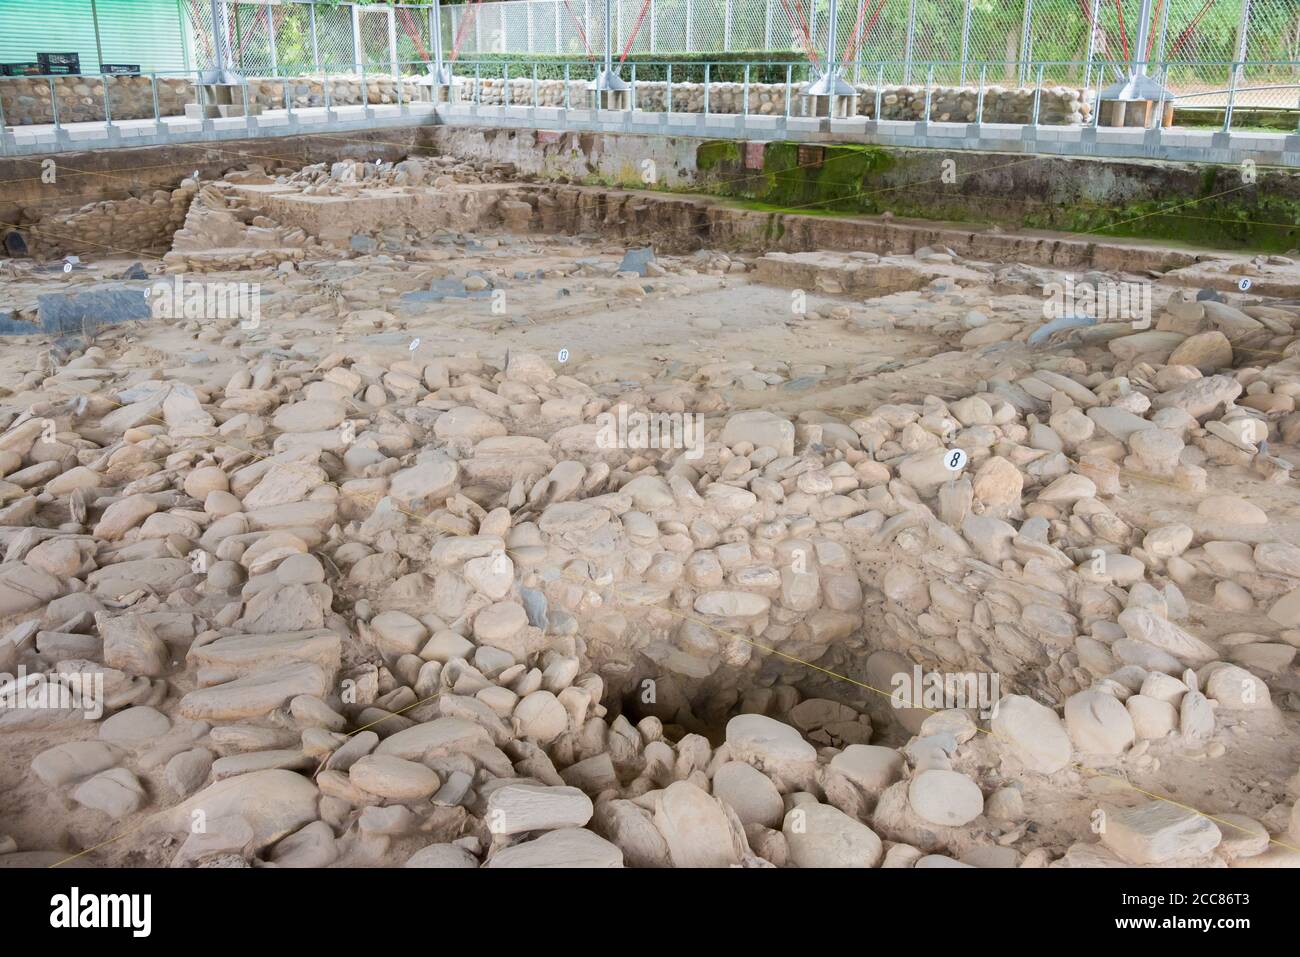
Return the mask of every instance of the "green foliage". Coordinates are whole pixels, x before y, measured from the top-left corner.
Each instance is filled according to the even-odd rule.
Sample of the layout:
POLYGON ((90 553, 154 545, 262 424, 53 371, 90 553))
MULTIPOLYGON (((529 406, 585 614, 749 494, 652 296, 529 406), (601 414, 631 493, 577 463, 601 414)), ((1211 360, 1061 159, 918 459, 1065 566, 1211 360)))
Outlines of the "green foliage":
MULTIPOLYGON (((627 80, 631 75, 630 65, 635 64, 637 81, 665 81, 668 76, 668 64, 672 65, 672 82, 702 82, 708 63, 710 82, 743 82, 745 70, 744 63, 750 63, 750 81, 756 83, 785 83, 787 62, 796 64, 792 72, 793 82, 799 82, 807 77, 807 59, 800 51, 736 51, 727 53, 630 54, 620 73, 627 80)), ((482 76, 499 76, 507 66, 511 78, 523 78, 532 76, 532 65, 537 64, 537 79, 563 79, 565 63, 570 64, 570 79, 592 79, 598 67, 597 62, 575 63, 575 55, 488 53, 464 53, 454 66, 458 75, 472 75, 477 64, 482 76)))

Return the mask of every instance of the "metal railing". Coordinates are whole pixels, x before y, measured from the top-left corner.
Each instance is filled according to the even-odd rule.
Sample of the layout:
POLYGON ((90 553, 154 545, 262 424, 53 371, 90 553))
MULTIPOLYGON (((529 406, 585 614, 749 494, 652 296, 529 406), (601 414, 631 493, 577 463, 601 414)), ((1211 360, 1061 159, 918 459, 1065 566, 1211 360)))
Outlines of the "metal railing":
MULTIPOLYGON (((1098 82, 1126 65, 1120 62, 1094 62, 1094 87, 1086 89, 1052 80, 1085 65, 1077 61, 997 61, 964 64, 972 81, 964 85, 943 82, 955 61, 914 61, 909 65, 922 82, 902 85, 891 80, 903 66, 900 60, 857 62, 848 76, 858 93, 857 116, 878 120, 1082 126, 1099 125, 1098 82), (1031 80, 1025 86, 1003 84, 999 78, 1022 70, 1031 80)), ((642 113, 753 114, 786 117, 808 115, 798 90, 817 73, 807 61, 704 62, 685 65, 668 60, 626 64, 631 110, 642 113)), ((184 119, 186 104, 202 102, 199 71, 158 71, 138 76, 106 76, 88 74, 0 79, 0 131, 16 119, 4 89, 17 79, 44 90, 49 112, 41 126, 53 127, 56 137, 79 123, 121 124, 136 119, 157 125, 184 119), (73 86, 89 84, 98 104, 86 108, 83 96, 70 97, 76 104, 60 106, 60 86, 73 86)), ((418 104, 431 109, 437 88, 419 80, 427 76, 425 60, 399 62, 397 72, 356 71, 351 61, 333 63, 318 71, 291 74, 279 64, 263 77, 243 77, 241 99, 269 118, 294 118, 347 107, 388 108, 407 114, 418 104)), ((502 61, 468 59, 450 64, 452 102, 471 107, 579 108, 587 105, 587 84, 594 79, 598 65, 587 59, 502 61)), ((1161 81, 1171 80, 1171 72, 1195 65, 1199 75, 1221 76, 1219 84, 1189 85, 1161 100, 1150 124, 1158 126, 1166 101, 1179 110, 1211 111, 1205 126, 1232 132, 1242 111, 1293 111, 1300 118, 1300 82, 1276 83, 1268 79, 1300 62, 1202 61, 1193 64, 1166 62, 1150 64, 1150 75, 1161 81)), ((0 137, 0 149, 7 149, 8 134, 0 137)))

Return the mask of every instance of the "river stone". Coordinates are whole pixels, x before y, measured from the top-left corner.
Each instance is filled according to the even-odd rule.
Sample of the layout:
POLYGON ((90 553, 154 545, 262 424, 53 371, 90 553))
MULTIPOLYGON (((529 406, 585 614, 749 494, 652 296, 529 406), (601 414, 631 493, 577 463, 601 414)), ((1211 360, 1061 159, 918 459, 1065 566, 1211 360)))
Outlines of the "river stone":
POLYGON ((1101 843, 1131 865, 1160 865, 1180 857, 1193 858, 1213 851, 1222 839, 1222 834, 1214 822, 1194 811, 1165 801, 1151 800, 1129 809, 1110 805, 1102 805, 1104 827, 1100 828, 1101 843))
POLYGON ((491 868, 614 868, 623 866, 623 856, 618 847, 584 828, 566 828, 547 832, 534 840, 508 847, 496 853, 485 866, 491 868))
POLYGON ((311 432, 335 428, 343 422, 347 413, 346 407, 340 402, 319 399, 309 402, 300 402, 278 407, 272 419, 272 426, 282 432, 311 432))
POLYGON ((370 754, 360 758, 349 767, 348 775, 353 784, 367 792, 396 801, 405 802, 422 801, 432 796, 441 784, 436 773, 422 764, 389 755, 370 754))
POLYGON ((830 768, 842 774, 866 793, 876 796, 902 777, 905 764, 902 754, 891 748, 873 745, 851 744, 831 759, 830 768))
POLYGON ((175 834, 189 834, 193 826, 195 811, 201 811, 209 822, 227 816, 242 817, 252 829, 254 849, 260 850, 317 818, 318 790, 309 778, 289 770, 269 769, 251 772, 215 783, 153 819, 156 827, 175 834))
POLYGON ((775 785, 764 775, 749 764, 739 761, 730 761, 718 769, 713 778, 713 795, 730 806, 744 825, 757 824, 771 828, 779 827, 784 814, 782 798, 775 785))
POLYGON ((414 853, 403 866, 407 868, 479 868, 479 861, 465 849, 453 844, 432 844, 414 853))
POLYGON ((659 795, 655 805, 654 823, 667 843, 674 866, 688 868, 732 866, 740 862, 741 848, 734 834, 727 814, 719 800, 688 781, 675 781, 659 795))
POLYGON ((531 831, 584 826, 589 822, 594 812, 594 807, 590 798, 576 787, 509 784, 492 790, 487 802, 486 820, 493 833, 507 835, 531 831))
POLYGON ((1148 609, 1139 607, 1128 607, 1116 618, 1128 638, 1141 642, 1167 653, 1182 662, 1197 664, 1217 659, 1218 655, 1214 648, 1148 609))
POLYGON ((72 796, 74 800, 86 807, 103 812, 115 820, 125 817, 142 807, 147 801, 147 796, 142 785, 133 773, 125 768, 118 767, 101 772, 87 779, 74 790, 72 796))
POLYGON ((726 727, 726 741, 734 758, 751 764, 761 771, 772 769, 784 770, 793 767, 814 766, 817 756, 816 749, 801 736, 795 728, 773 719, 759 714, 742 714, 731 718, 726 727))
POLYGON ((991 733, 995 740, 1009 749, 1011 755, 1026 767, 1040 773, 1051 774, 1062 769, 1070 762, 1072 751, 1070 738, 1061 720, 1053 710, 1023 695, 1008 695, 998 702, 991 723, 991 733))
POLYGON ((1220 331, 1214 330, 1191 336, 1176 347, 1168 360, 1170 365, 1188 365, 1198 368, 1204 375, 1210 375, 1218 369, 1231 366, 1233 361, 1233 348, 1227 337, 1220 331))
POLYGON ((794 455, 796 429, 793 423, 770 412, 759 410, 737 412, 729 418, 722 431, 721 442, 725 445, 733 447, 745 441, 756 448, 765 447, 774 448, 781 457, 794 455))
POLYGON ((852 818, 837 808, 827 804, 804 804, 791 809, 785 816, 781 831, 786 838, 791 863, 800 868, 872 868, 879 864, 883 855, 883 844, 874 831, 866 825, 852 818))
POLYGON ((43 751, 32 760, 31 770, 48 787, 54 788, 77 782, 114 766, 118 760, 118 752, 110 745, 100 741, 87 740, 63 743, 43 751))
POLYGON ((734 591, 708 592, 697 598, 694 604, 695 611, 703 615, 732 618, 752 617, 766 613, 770 609, 771 601, 763 595, 734 591))
POLYGON ((1066 701, 1064 710, 1066 728, 1075 747, 1082 752, 1103 755, 1119 755, 1134 743, 1136 734, 1132 718, 1122 703, 1113 696, 1102 691, 1088 690, 1073 695, 1066 701))
POLYGON ((983 812, 983 796, 978 786, 967 776, 955 771, 943 769, 929 769, 916 774, 909 783, 908 790, 909 803, 918 816, 930 823, 942 826, 958 826, 971 822, 983 812))

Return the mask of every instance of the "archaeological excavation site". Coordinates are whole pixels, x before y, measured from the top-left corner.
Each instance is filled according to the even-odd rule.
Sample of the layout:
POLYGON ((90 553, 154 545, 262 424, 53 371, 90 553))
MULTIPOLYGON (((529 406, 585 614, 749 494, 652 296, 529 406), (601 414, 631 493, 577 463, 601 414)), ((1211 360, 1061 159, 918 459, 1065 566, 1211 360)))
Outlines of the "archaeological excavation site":
MULTIPOLYGON (((939 90, 931 65, 898 82, 863 49, 869 20, 895 29, 955 0, 820 5, 844 43, 756 90, 742 54, 711 52, 745 80, 654 80, 645 54, 636 106, 605 3, 586 4, 599 73, 487 73, 533 54, 452 52, 466 17, 514 7, 551 29, 536 0, 457 5, 202 3, 184 4, 193 76, 141 101, 138 121, 107 116, 110 85, 150 76, 97 70, 80 56, 85 104, 56 92, 69 73, 0 77, 0 389, 0 867, 56 873, 63 888, 136 869, 168 869, 156 892, 189 887, 184 871, 259 868, 1181 869, 1207 891, 1231 872, 1300 866, 1300 142, 1292 72, 1290 127, 1272 131, 1248 70, 1218 107, 1214 83, 1175 88, 1157 64, 1131 63, 1119 94, 1099 49, 1075 78, 974 66, 939 90), (392 89, 392 104, 292 102, 311 65, 286 66, 290 15, 369 28, 372 17, 394 29, 393 59, 316 88, 392 89), (398 64, 407 14, 425 18, 420 73, 398 64), (278 66, 244 63, 264 14, 278 66), (1199 159, 1197 108, 1216 125, 1199 159), (929 116, 936 103, 1000 115, 929 116), (927 115, 885 117, 915 101, 927 115)), ((1128 28, 1172 58, 1181 24, 1134 0, 1128 28)), ((56 34, 3 58, 36 60, 79 41, 56 34)), ((1216 898, 1183 916, 1231 921, 1250 911, 1216 898)), ((0 34, 28 29, 16 4, 0 11, 0 34)), ((966 895, 1012 886, 953 874, 966 895)), ((1106 920, 1128 914, 1116 890, 1097 904, 1106 920)), ((734 29, 763 4, 726 5, 734 29)), ((220 894, 248 894, 248 877, 225 876, 220 894)), ((640 3, 624 0, 623 43, 640 3)), ((1054 895, 1050 874, 1026 893, 1054 895)))

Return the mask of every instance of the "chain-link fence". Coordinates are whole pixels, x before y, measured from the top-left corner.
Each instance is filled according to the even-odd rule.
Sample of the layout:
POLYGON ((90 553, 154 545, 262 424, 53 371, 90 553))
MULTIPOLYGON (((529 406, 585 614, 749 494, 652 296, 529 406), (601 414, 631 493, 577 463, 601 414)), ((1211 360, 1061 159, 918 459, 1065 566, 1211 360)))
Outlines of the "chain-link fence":
MULTIPOLYGON (((1153 0, 1148 29, 1140 22, 1143 0, 840 0, 833 57, 858 75, 871 64, 888 64, 889 80, 915 82, 969 83, 982 64, 991 82, 1024 84, 1034 80, 1040 65, 1048 82, 1113 82, 1114 69, 1092 71, 1093 65, 1140 60, 1170 63, 1170 72, 1210 90, 1227 84, 1228 72, 1211 64, 1269 64, 1237 71, 1256 80, 1294 80, 1300 72, 1300 3, 1295 0, 1153 0)), ((392 71, 395 65, 431 59, 434 42, 431 4, 426 2, 357 4, 306 0, 216 0, 217 21, 235 68, 248 74, 273 75, 306 70, 392 71)), ((826 59, 829 0, 612 0, 611 43, 615 55, 800 51, 813 63, 826 59)), ((600 57, 604 43, 604 0, 472 0, 441 6, 440 37, 447 55, 534 54, 600 57)), ((212 0, 180 0, 175 5, 125 4, 120 0, 58 0, 63 3, 82 2, 101 44, 120 56, 136 23, 137 41, 166 34, 186 67, 209 68, 214 60, 212 0)), ((40 21, 20 22, 22 14, 0 2, 0 59, 35 60, 36 49, 60 49, 56 26, 45 43, 35 39, 31 52, 16 46, 31 34, 40 35, 40 21)))

